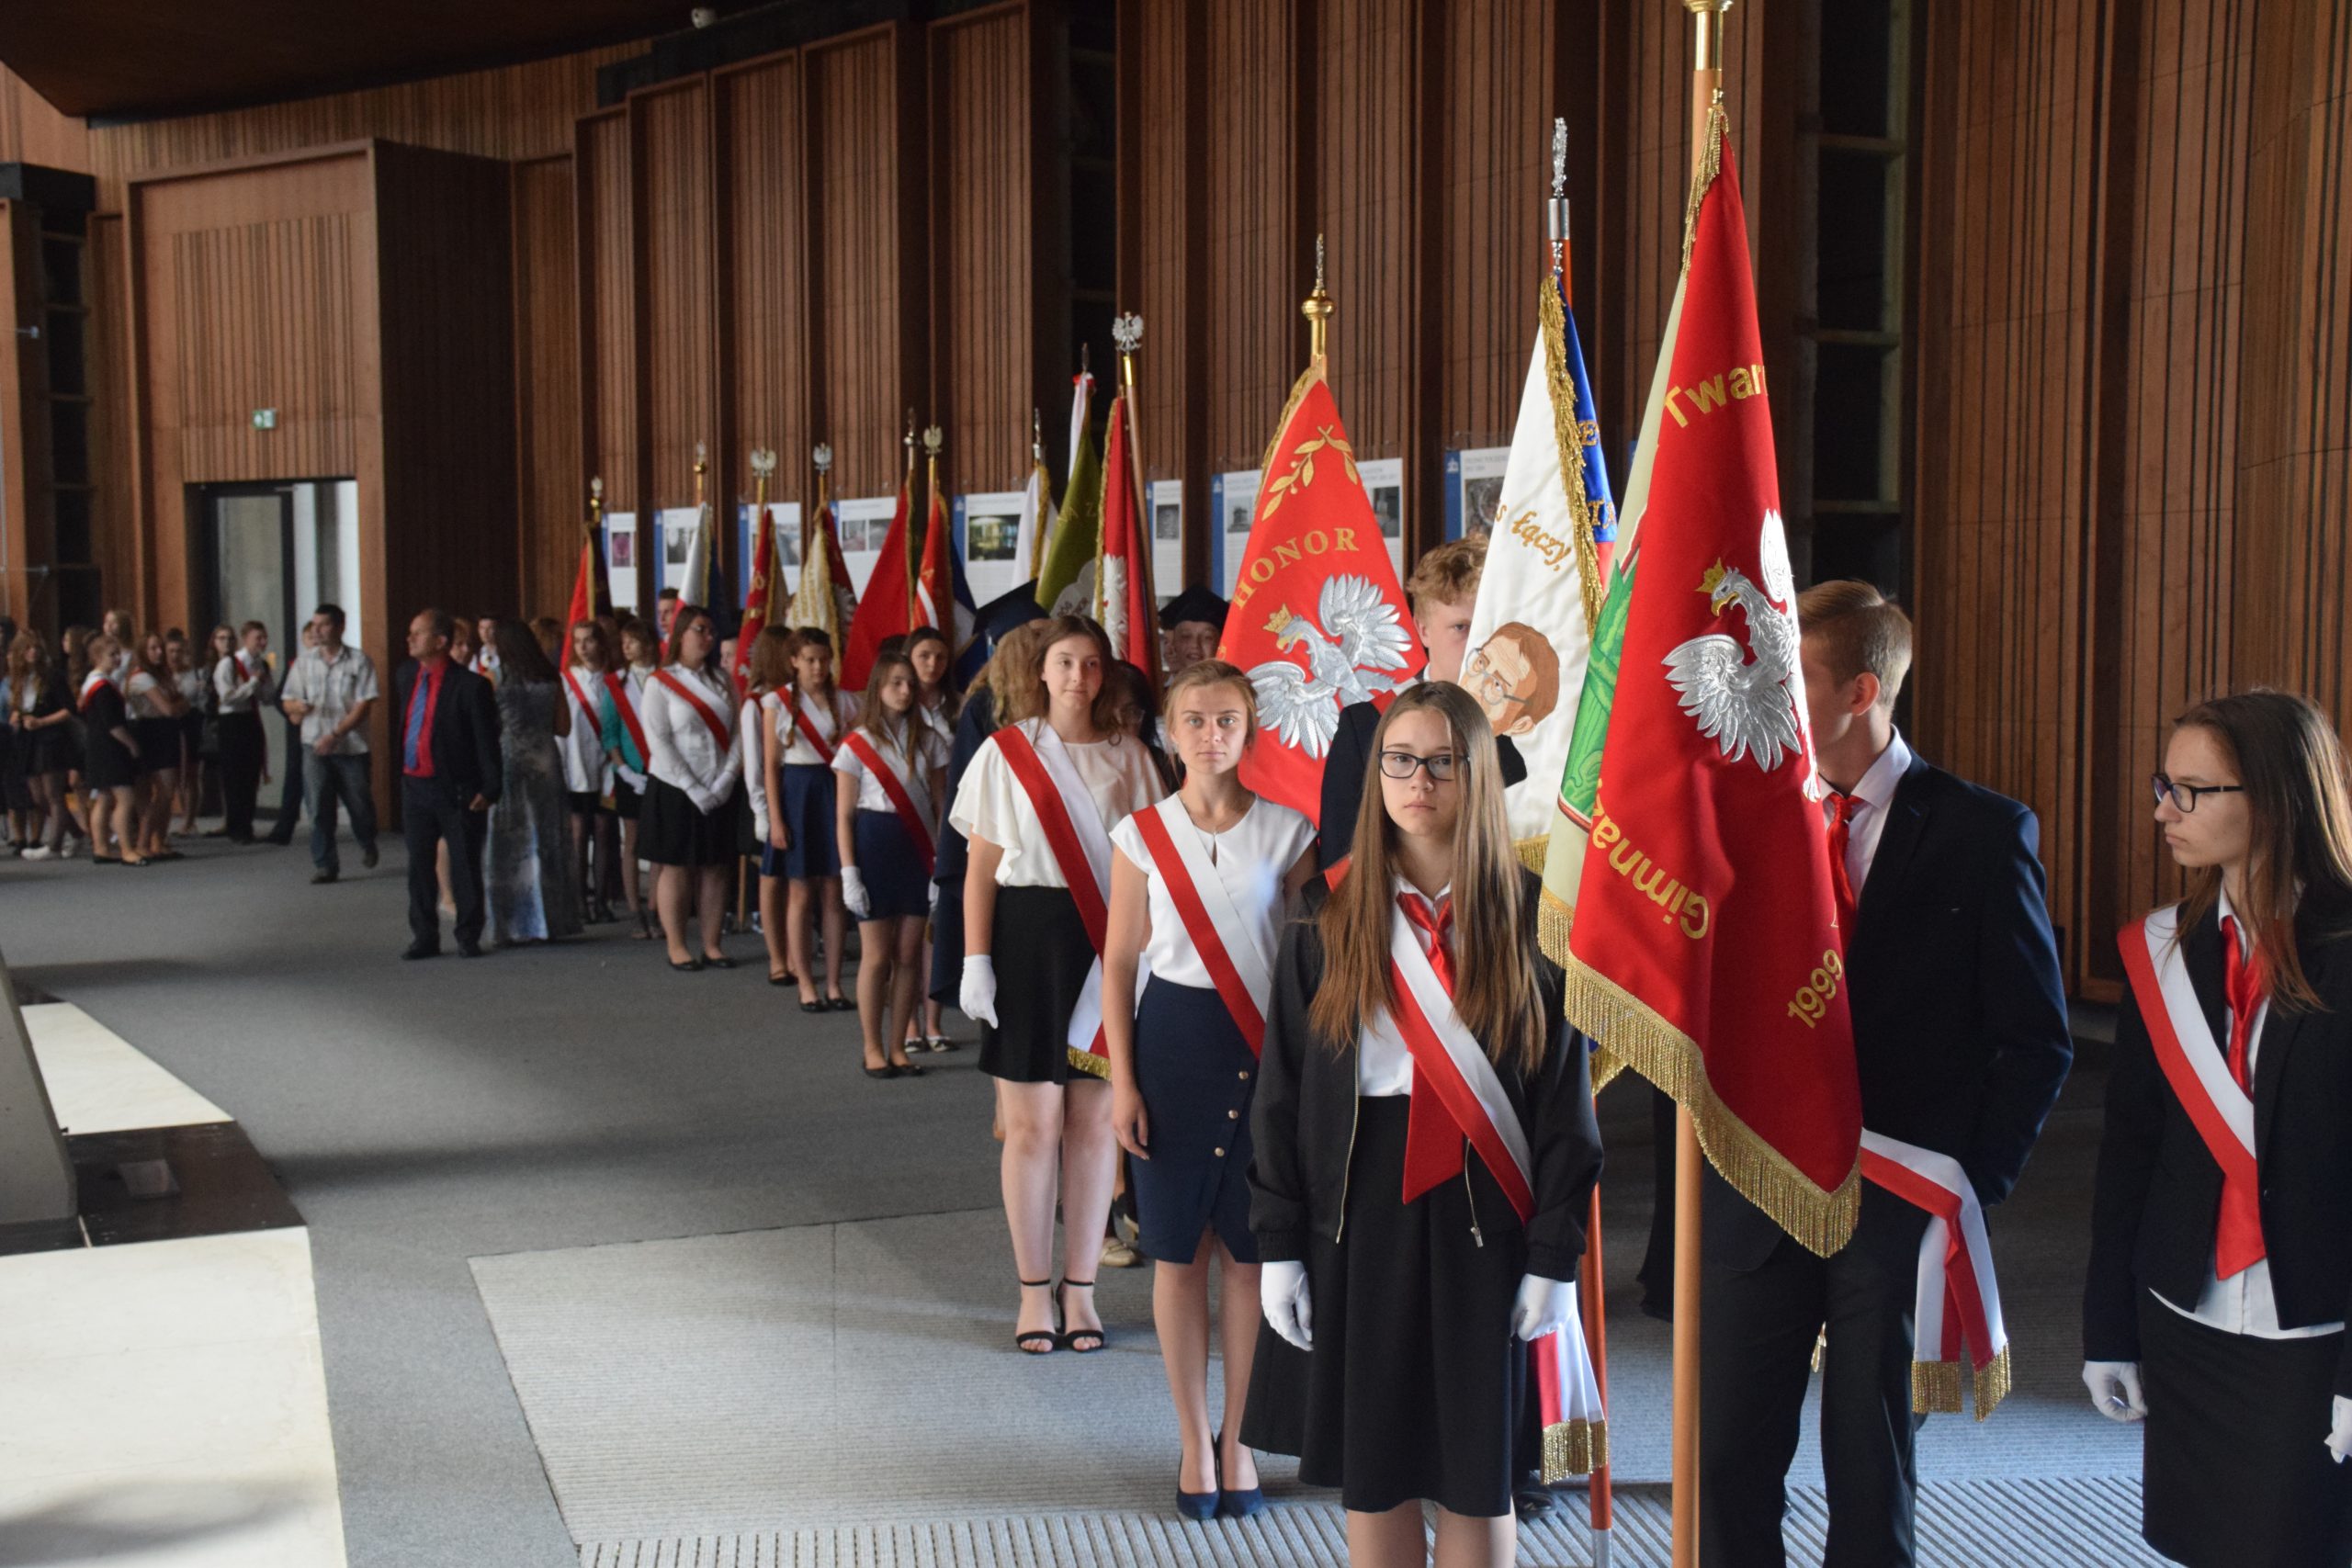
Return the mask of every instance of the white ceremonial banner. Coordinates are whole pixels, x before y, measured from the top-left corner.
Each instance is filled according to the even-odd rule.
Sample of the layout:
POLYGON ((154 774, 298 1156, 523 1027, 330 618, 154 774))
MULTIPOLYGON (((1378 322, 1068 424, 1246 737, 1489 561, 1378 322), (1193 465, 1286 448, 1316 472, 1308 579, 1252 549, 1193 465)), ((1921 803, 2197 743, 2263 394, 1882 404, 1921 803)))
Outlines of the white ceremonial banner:
POLYGON ((1479 702, 1498 734, 1510 737, 1526 763, 1526 777, 1505 796, 1514 840, 1545 840, 1551 831, 1590 649, 1574 514, 1563 471, 1543 339, 1539 330, 1499 494, 1500 520, 1494 525, 1472 620, 1461 683, 1479 702))
POLYGON ((639 605, 639 543, 636 513, 628 512, 606 512, 603 517, 609 592, 616 611, 634 611, 639 605))

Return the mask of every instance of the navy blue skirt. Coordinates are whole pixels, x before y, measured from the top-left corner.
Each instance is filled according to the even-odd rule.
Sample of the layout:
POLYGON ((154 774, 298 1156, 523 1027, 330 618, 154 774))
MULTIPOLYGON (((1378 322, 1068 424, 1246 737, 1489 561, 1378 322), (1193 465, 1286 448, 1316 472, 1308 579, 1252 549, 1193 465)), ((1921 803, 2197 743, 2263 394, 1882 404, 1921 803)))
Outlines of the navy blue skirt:
POLYGON ((1135 1031, 1135 1069, 1147 1112, 1149 1159, 1129 1161, 1130 1179, 1136 1191, 1141 1246, 1155 1259, 1182 1264, 1193 1261, 1204 1232, 1213 1232, 1239 1263, 1254 1264, 1259 1258, 1249 1224, 1250 1108, 1259 1064, 1216 990, 1181 985, 1156 976, 1149 980, 1139 1006, 1135 1031))
POLYGON ((869 901, 868 919, 922 918, 928 916, 930 882, 914 841, 895 813, 859 808, 854 814, 853 832, 859 869, 869 901))
POLYGON ((838 876, 840 863, 836 835, 836 774, 829 765, 786 764, 781 769, 784 801, 784 822, 789 835, 784 874, 796 880, 838 876))

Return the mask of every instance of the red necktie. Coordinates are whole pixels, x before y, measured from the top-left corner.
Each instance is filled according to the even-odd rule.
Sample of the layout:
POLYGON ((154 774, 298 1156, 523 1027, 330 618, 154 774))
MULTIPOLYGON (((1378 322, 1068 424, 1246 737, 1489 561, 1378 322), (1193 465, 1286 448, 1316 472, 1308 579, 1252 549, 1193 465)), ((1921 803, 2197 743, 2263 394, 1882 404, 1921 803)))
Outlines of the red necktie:
MULTIPOLYGON (((1424 1092, 1422 1074, 1416 1072, 1410 1103, 1404 1174, 1403 1201, 1408 1203, 1463 1172, 1464 1134, 1433 1089, 1424 1092)), ((1437 978, 1450 998, 1454 992, 1454 976, 1448 945, 1453 918, 1450 897, 1440 900, 1433 910, 1427 899, 1415 892, 1400 893, 1399 907, 1417 932, 1437 978)))
POLYGON ((1848 853, 1852 818, 1866 803, 1855 794, 1832 791, 1832 818, 1827 833, 1832 886, 1842 942, 1850 942, 1854 931, 1857 899, 1848 868, 1848 853))
MULTIPOLYGON (((2225 992, 2230 1013, 2228 1061, 2233 1078, 2251 1099, 2253 1084, 2249 1056, 2253 1027, 2267 991, 2267 968, 2259 953, 2245 953, 2235 919, 2225 916, 2222 922, 2224 939, 2225 992)), ((2243 1179, 2233 1181, 2225 1177, 2217 1224, 2216 1274, 2221 1280, 2233 1277, 2266 1256, 2256 1184, 2243 1179)))

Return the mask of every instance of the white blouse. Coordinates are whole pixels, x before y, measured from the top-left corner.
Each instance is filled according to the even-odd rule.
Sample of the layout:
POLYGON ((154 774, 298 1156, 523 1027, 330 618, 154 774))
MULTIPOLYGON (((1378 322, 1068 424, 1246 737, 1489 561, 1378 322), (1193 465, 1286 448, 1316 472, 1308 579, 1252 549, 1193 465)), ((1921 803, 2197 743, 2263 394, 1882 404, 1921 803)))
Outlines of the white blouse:
MULTIPOLYGON (((968 839, 984 839, 1002 850, 995 880, 1000 887, 1064 887, 1068 886, 1027 795, 992 735, 975 755, 960 783, 949 814, 949 823, 968 839)), ((1064 744, 1106 830, 1161 798, 1164 789, 1145 747, 1131 736, 1121 735, 1085 744, 1064 744)), ((1030 719, 1020 727, 1034 737, 1046 726, 1044 719, 1030 719)))
MULTIPOLYGON (((1413 1067, 1409 1052, 1385 1008, 1361 1032, 1359 1053, 1359 1095, 1367 1098, 1409 1095, 1413 1086, 1413 1067)), ((1414 889, 1400 877, 1396 880, 1390 905, 1393 909, 1396 896, 1414 889)), ((1437 903, 1450 897, 1450 886, 1441 891, 1437 903)))
MULTIPOLYGON (((951 748, 928 726, 918 722, 914 727, 916 765, 910 777, 902 773, 899 777, 919 815, 936 843, 938 829, 929 781, 945 769, 951 748)), ((853 784, 857 791, 856 809, 894 813, 896 809, 882 783, 846 744, 837 751, 831 766, 853 784)), ((860 731, 888 765, 894 766, 901 761, 896 746, 864 727, 860 731)))
MULTIPOLYGON (((1315 841, 1316 829, 1301 813, 1269 800, 1257 799, 1229 829, 1212 835, 1193 822, 1180 795, 1170 795, 1154 807, 1172 839, 1190 834, 1201 840, 1224 888, 1242 918, 1267 972, 1273 973, 1283 908, 1283 880, 1315 841)), ((1205 990, 1216 984, 1193 942, 1156 861, 1132 816, 1110 832, 1114 848, 1148 878, 1150 930, 1143 955, 1152 976, 1205 990)))
POLYGON ((131 670, 124 684, 127 706, 133 718, 151 719, 167 716, 155 694, 162 687, 162 682, 143 668, 131 670))
POLYGON ((745 698, 739 710, 737 731, 743 738, 739 750, 739 768, 752 813, 754 834, 763 846, 768 840, 768 797, 765 786, 764 722, 780 709, 781 698, 774 692, 745 698))
POLYGON ((570 733, 557 739, 562 756, 567 791, 575 794, 605 794, 611 784, 610 764, 603 745, 603 712, 611 696, 604 686, 602 673, 575 665, 568 669, 561 682, 565 701, 571 709, 570 733), (574 684, 586 694, 587 705, 584 710, 574 684))
MULTIPOLYGON (((800 691, 797 684, 782 695, 808 716, 812 728, 831 744, 835 744, 847 728, 857 722, 863 701, 855 695, 836 691, 832 711, 800 691)), ((780 761, 782 765, 825 766, 830 761, 802 734, 786 700, 779 700, 769 712, 775 734, 785 747, 780 761)))
POLYGON ((650 776, 684 792, 702 813, 714 812, 728 800, 737 781, 737 759, 740 739, 736 725, 736 698, 722 678, 672 664, 646 682, 640 720, 646 732, 650 776), (693 689, 726 729, 727 740, 720 743, 698 712, 670 689, 661 676, 668 676, 693 689))

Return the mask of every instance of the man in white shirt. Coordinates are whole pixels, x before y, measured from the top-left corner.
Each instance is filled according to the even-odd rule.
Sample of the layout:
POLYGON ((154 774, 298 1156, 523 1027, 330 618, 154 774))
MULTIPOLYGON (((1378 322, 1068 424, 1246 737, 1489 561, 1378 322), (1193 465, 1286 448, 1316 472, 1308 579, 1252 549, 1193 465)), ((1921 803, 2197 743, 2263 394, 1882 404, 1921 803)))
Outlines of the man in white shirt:
POLYGON ((313 884, 331 884, 338 879, 337 802, 348 809, 366 868, 373 869, 379 860, 367 724, 380 695, 376 670, 365 652, 345 645, 345 614, 338 605, 321 604, 309 626, 311 643, 288 674, 281 705, 288 717, 299 724, 301 745, 300 759, 306 807, 312 818, 313 884))

